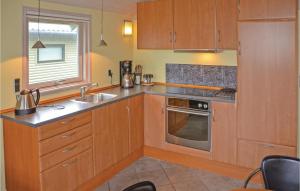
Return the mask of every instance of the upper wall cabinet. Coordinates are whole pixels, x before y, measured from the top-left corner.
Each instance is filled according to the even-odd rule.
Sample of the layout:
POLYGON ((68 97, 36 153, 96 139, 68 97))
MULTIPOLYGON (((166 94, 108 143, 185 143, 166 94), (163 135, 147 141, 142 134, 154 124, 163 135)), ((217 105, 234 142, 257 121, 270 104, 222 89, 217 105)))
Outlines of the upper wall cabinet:
POLYGON ((238 14, 237 1, 235 0, 217 0, 217 5, 216 3, 217 9, 217 39, 218 49, 230 49, 234 50, 237 49, 237 12, 238 14))
POLYGON ((215 30, 216 10, 215 1, 209 0, 174 0, 174 49, 207 49, 212 50, 216 48, 215 30))
POLYGON ((173 43, 173 21, 172 4, 173 0, 155 0, 157 1, 142 2, 138 3, 137 14, 138 35, 137 46, 139 49, 172 49, 173 43))
POLYGON ((237 0, 157 0, 138 3, 138 49, 163 49, 186 50, 206 50, 229 49, 236 49, 237 29, 236 25, 237 17, 237 0))
POLYGON ((297 6, 294 6, 297 4, 296 0, 239 0, 239 7, 240 11, 239 16, 239 20, 246 20, 267 19, 287 19, 285 18, 295 19, 297 14, 297 6))

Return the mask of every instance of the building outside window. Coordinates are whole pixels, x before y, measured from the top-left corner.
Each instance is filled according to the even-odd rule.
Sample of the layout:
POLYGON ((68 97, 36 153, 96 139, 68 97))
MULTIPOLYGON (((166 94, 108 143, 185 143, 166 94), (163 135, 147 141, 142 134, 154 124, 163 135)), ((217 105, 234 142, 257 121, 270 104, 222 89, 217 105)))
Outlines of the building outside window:
POLYGON ((57 89, 81 85, 90 82, 89 76, 90 72, 89 45, 89 31, 90 21, 89 17, 76 16, 63 13, 47 12, 42 12, 39 27, 37 20, 36 11, 25 9, 24 14, 25 19, 24 29, 25 27, 24 48, 25 59, 24 62, 24 74, 23 85, 27 88, 57 89), (38 27, 40 32, 40 39, 47 48, 35 49, 32 48, 33 44, 38 40, 38 27))

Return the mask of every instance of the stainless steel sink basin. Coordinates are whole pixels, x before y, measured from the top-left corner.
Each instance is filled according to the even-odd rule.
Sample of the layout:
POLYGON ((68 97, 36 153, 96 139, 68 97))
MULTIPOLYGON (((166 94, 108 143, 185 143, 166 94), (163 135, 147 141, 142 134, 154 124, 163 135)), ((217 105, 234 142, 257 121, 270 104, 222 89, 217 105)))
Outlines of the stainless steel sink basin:
POLYGON ((71 100, 71 101, 87 103, 98 103, 112 99, 118 96, 114 94, 101 93, 97 93, 99 94, 91 94, 87 95, 83 98, 78 98, 71 100))

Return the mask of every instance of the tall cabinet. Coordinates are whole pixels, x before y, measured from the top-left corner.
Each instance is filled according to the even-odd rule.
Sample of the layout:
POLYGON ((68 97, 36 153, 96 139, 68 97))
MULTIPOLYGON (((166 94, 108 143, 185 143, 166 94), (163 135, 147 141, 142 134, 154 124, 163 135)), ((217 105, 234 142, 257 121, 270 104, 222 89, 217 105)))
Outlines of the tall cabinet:
POLYGON ((255 3, 251 0, 240 0, 240 9, 238 25, 238 39, 240 44, 238 59, 238 112, 237 116, 238 138, 238 164, 245 167, 253 168, 257 167, 264 156, 273 154, 292 155, 296 155, 297 132, 297 44, 296 0, 265 0, 260 3, 255 3))

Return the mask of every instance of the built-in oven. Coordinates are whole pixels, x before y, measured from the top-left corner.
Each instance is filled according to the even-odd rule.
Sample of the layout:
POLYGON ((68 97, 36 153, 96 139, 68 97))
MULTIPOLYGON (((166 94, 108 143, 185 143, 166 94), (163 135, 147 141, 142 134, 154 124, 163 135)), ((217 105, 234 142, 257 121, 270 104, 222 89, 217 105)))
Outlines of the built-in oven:
POLYGON ((166 140, 169 144, 170 143, 192 148, 201 150, 210 151, 211 145, 211 106, 210 102, 206 101, 194 100, 178 98, 169 97, 167 100, 167 117, 166 140))

